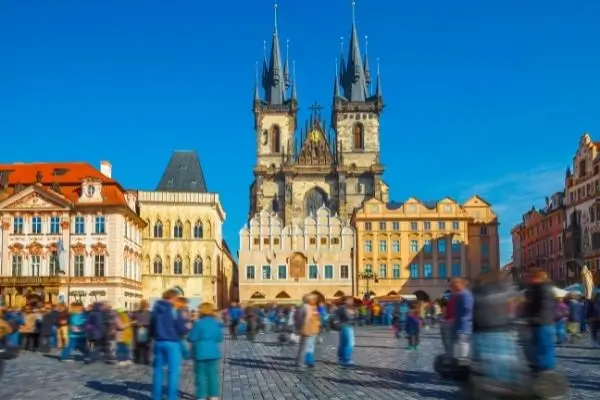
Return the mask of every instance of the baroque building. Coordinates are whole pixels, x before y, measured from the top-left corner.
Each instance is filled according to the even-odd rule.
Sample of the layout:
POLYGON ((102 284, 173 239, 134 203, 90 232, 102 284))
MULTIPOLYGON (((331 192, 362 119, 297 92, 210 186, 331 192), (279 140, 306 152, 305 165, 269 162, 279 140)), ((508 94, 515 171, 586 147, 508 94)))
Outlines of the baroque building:
POLYGON ((598 202, 600 195, 600 142, 593 142, 589 134, 585 133, 581 136, 577 150, 573 158, 572 166, 567 169, 565 179, 565 239, 564 248, 565 256, 564 260, 567 268, 567 283, 581 282, 580 274, 582 266, 586 265, 594 274, 597 281, 600 270, 600 206, 598 202))
POLYGON ((374 198, 366 201, 363 207, 356 210, 353 219, 357 237, 356 262, 358 271, 355 295, 362 297, 366 295, 375 296, 415 294, 419 299, 432 299, 441 297, 448 288, 448 280, 453 277, 460 277, 471 280, 481 273, 500 269, 499 252, 498 220, 490 204, 478 196, 474 196, 462 205, 448 197, 436 202, 424 202, 412 197, 403 203, 387 202, 374 198))
POLYGON ((219 195, 208 191, 199 159, 196 153, 189 151, 175 151, 172 156, 155 191, 138 191, 141 218, 148 224, 143 233, 143 254, 144 266, 142 278, 144 295, 152 302, 159 300, 165 290, 175 288, 188 298, 191 307, 195 308, 203 302, 212 302, 220 308, 229 303, 231 293, 237 291, 237 284, 234 280, 237 275, 237 266, 223 238, 222 228, 226 215, 220 202, 219 195))
MULTIPOLYGON (((260 82, 255 83, 253 107, 256 142, 256 163, 254 169, 254 180, 250 188, 249 226, 242 230, 239 257, 240 264, 245 270, 241 277, 240 288, 241 297, 244 301, 248 293, 261 293, 262 283, 251 277, 253 268, 275 271, 285 264, 289 267, 294 254, 305 259, 297 281, 307 280, 306 291, 315 283, 309 278, 315 267, 319 270, 331 265, 311 261, 313 256, 307 252, 312 239, 319 242, 313 245, 322 257, 316 257, 331 263, 340 245, 329 246, 335 235, 350 234, 349 222, 354 209, 361 206, 364 201, 374 197, 387 201, 389 189, 382 179, 384 168, 380 161, 379 121, 384 107, 379 73, 373 83, 367 55, 361 52, 356 24, 353 18, 348 53, 340 55, 339 66, 334 78, 330 125, 326 123, 321 113, 322 107, 315 103, 310 107, 310 114, 302 129, 298 125, 298 104, 295 78, 295 64, 290 68, 289 56, 282 60, 279 39, 279 28, 275 22, 269 58, 265 53, 260 82), (276 239, 283 242, 281 235, 292 234, 305 236, 307 241, 291 241, 289 246, 273 245, 276 239), (331 236, 322 245, 310 226, 315 220, 317 224, 315 230, 331 236), (260 247, 252 249, 255 231, 260 224, 260 247), (266 228, 272 223, 279 224, 277 229, 266 228)), ((339 289, 333 292, 347 292, 346 281, 332 282, 339 289)), ((349 279, 354 281, 354 268, 345 258, 340 265, 349 265, 349 279)), ((344 251, 351 251, 349 241, 344 251)), ((332 294, 319 293, 325 297, 332 294)))
POLYGON ((0 237, 0 292, 5 303, 12 306, 22 306, 31 301, 67 302, 78 301, 87 304, 97 301, 107 301, 118 307, 133 308, 139 303, 141 296, 141 232, 146 223, 138 216, 136 194, 127 191, 111 177, 112 168, 109 162, 102 162, 99 171, 87 163, 54 163, 10 164, 0 165, 0 219, 2 231, 0 237))

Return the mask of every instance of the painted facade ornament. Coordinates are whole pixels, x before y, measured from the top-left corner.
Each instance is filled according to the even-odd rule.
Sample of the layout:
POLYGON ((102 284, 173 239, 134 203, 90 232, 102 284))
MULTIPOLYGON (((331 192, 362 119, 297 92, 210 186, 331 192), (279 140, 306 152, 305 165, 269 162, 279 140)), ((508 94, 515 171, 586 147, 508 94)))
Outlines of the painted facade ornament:
POLYGON ((107 248, 108 247, 104 244, 99 242, 91 246, 92 250, 92 252, 96 255, 108 255, 107 248))

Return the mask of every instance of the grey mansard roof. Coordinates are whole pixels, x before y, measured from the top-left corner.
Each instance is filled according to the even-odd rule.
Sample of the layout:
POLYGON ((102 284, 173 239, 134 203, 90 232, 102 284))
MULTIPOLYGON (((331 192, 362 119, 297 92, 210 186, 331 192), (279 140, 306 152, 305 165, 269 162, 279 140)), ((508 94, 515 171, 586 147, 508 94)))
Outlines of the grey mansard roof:
POLYGON ((172 156, 168 164, 156 189, 157 191, 178 192, 184 192, 207 193, 207 188, 206 183, 198 155, 195 151, 175 151, 172 156))

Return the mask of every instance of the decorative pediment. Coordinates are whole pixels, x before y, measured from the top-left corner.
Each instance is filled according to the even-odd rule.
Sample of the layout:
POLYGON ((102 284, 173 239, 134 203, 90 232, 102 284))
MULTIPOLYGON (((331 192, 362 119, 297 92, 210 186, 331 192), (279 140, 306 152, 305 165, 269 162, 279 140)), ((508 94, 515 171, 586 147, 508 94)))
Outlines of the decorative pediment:
POLYGON ((258 292, 254 292, 250 298, 253 299, 265 299, 266 295, 262 293, 257 291, 258 292))
POLYGON ((290 299, 291 297, 286 291, 282 291, 276 295, 276 299, 290 299))
POLYGON ((79 242, 78 242, 71 246, 71 248, 72 252, 76 255, 86 255, 86 247, 83 243, 79 242))
POLYGON ((108 255, 107 248, 108 247, 104 244, 99 242, 91 246, 92 250, 93 253, 97 255, 108 255))
POLYGON ((44 247, 40 243, 36 242, 31 242, 27 247, 28 252, 32 255, 42 255, 44 247))
POLYGON ((24 248, 25 247, 21 244, 19 243, 15 243, 13 244, 8 246, 8 251, 9 249, 10 253, 16 254, 19 254, 23 252, 24 248))
POLYGON ((61 195, 55 192, 46 190, 44 187, 39 184, 34 184, 0 202, 0 210, 12 211, 15 210, 36 210, 40 209, 45 210, 64 210, 72 207, 72 203, 67 199, 61 195))
POLYGON ((323 129, 318 121, 314 118, 310 129, 305 138, 298 156, 298 164, 303 165, 328 165, 332 164, 332 159, 333 159, 330 146, 323 129))

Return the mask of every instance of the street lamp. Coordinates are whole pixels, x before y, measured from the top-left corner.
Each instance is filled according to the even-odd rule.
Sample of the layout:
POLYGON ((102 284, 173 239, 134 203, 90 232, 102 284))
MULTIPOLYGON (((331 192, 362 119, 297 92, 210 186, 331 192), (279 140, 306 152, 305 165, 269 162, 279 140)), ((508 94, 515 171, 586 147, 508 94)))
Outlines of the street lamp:
POLYGON ((370 281, 373 279, 374 283, 378 283, 378 278, 379 278, 377 274, 370 270, 366 270, 361 273, 358 274, 358 278, 364 280, 366 280, 366 290, 365 297, 370 297, 370 281))

